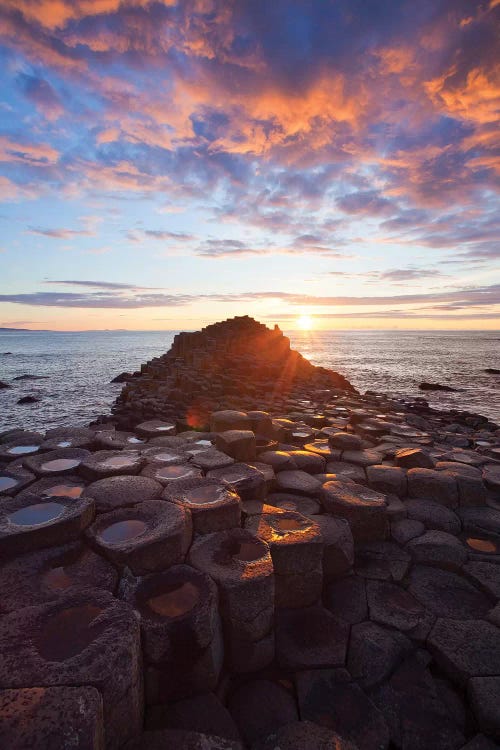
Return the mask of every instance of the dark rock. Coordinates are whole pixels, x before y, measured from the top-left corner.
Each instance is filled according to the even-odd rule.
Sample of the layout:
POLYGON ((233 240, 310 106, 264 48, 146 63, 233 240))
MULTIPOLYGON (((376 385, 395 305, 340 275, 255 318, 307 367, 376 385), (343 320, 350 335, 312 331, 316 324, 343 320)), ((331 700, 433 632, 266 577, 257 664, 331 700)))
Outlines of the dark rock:
POLYGON ((433 614, 438 617, 453 618, 464 620, 477 619, 485 616, 491 607, 491 603, 484 594, 463 577, 450 571, 417 565, 412 568, 409 578, 410 583, 408 591, 433 614))
POLYGON ((252 745, 251 750, 275 750, 279 748, 283 750, 317 750, 358 750, 357 746, 346 740, 331 730, 308 721, 300 721, 286 725, 273 732, 266 738, 258 741, 252 745))
POLYGON ((425 530, 425 526, 421 521, 404 518, 402 519, 391 523, 391 535, 395 542, 399 544, 404 545, 411 540, 423 534, 425 530))
POLYGON ((335 617, 351 625, 367 619, 368 615, 368 611, 366 591, 366 583, 364 579, 355 575, 351 575, 329 584, 326 589, 325 596, 325 605, 335 617))
POLYGON ((420 448, 403 448, 396 450, 394 458, 396 465, 407 469, 416 468, 425 468, 432 469, 435 465, 435 461, 428 452, 420 448))
POLYGON ((366 587, 368 604, 371 620, 385 626, 394 628, 404 632, 410 631, 416 628, 424 618, 426 613, 423 605, 410 593, 403 588, 393 583, 382 581, 367 581, 366 587))
POLYGON ((121 475, 97 480, 86 487, 83 492, 83 496, 94 498, 97 512, 109 512, 119 508, 132 506, 146 501, 158 499, 163 491, 162 485, 152 479, 146 477, 121 475))
POLYGON ((294 671, 302 669, 343 666, 345 661, 349 628, 347 624, 337 619, 327 610, 322 607, 315 606, 307 608, 282 610, 278 611, 276 619, 276 658, 280 667, 294 671))
POLYGON ((203 734, 198 732, 178 729, 164 729, 156 731, 148 731, 144 732, 132 741, 127 744, 125 750, 171 750, 243 750, 243 745, 238 741, 227 739, 221 737, 203 734))
POLYGON ((468 690, 473 710, 477 720, 480 730, 500 743, 500 676, 485 676, 483 677, 473 677, 468 684, 468 690))
POLYGON ((41 376, 29 374, 22 374, 24 375, 17 376, 13 378, 13 381, 36 380, 49 379, 49 377, 47 376, 41 376))
POLYGON ((320 494, 320 499, 326 511, 340 518, 344 518, 348 521, 355 541, 359 542, 384 538, 386 529, 386 500, 383 494, 349 481, 333 481, 323 484, 320 494))
POLYGON ((453 681, 464 686, 471 677, 500 676, 500 646, 499 629, 490 623, 480 619, 472 620, 438 619, 429 636, 427 643, 428 648, 441 668, 449 677, 453 681))
POLYGON ((10 388, 11 386, 3 381, 0 381, 0 390, 10 388))
MULTIPOLYGON (((390 739, 387 725, 382 714, 370 699, 356 683, 351 681, 349 673, 345 669, 330 670, 322 669, 318 670, 298 672, 295 677, 301 719, 315 722, 336 732, 346 741, 352 742, 360 750, 384 750, 388 747, 390 739)), ((309 747, 306 743, 302 746, 304 750, 309 747)), ((343 749, 343 745, 339 744, 339 750, 343 749)))
POLYGON ((194 696, 163 706, 152 706, 148 712, 146 719, 146 726, 149 730, 156 729, 173 729, 197 732, 211 736, 237 741, 240 737, 238 729, 229 712, 214 693, 208 693, 194 696))
POLYGON ((26 404, 32 404, 37 403, 41 400, 39 398, 32 396, 25 396, 18 399, 17 404, 23 405, 26 404))
POLYGON ((298 720, 298 712, 294 696, 280 684, 269 680, 259 679, 247 682, 235 690, 228 699, 228 708, 245 742, 250 745, 260 739, 264 739, 270 734, 282 727, 298 720))
POLYGON ((388 678, 395 668, 413 649, 413 645, 409 639, 401 633, 383 627, 373 622, 363 622, 352 626, 347 661, 347 667, 350 673, 363 689, 373 688, 388 678))
POLYGON ((84 750, 104 750, 103 708, 101 694, 93 687, 40 687, 0 690, 0 746, 6 750, 33 750, 33 748, 46 748, 52 750, 66 750, 71 746, 84 750))
POLYGON ((434 566, 451 570, 459 570, 467 559, 467 550, 460 540, 454 536, 446 532, 435 530, 430 530, 419 536, 409 541, 406 547, 415 562, 420 564, 434 566))
POLYGON ((356 548, 355 561, 355 570, 357 574, 368 579, 401 581, 405 577, 408 570, 411 558, 407 551, 401 548, 393 542, 387 541, 377 541, 360 545, 356 548))
POLYGON ((494 368, 486 368, 484 371, 485 373, 490 374, 500 375, 500 369, 494 368))
POLYGON ((121 373, 114 378, 109 382, 114 383, 123 383, 127 382, 133 378, 134 377, 132 373, 126 371, 121 373))
POLYGON ((204 534, 240 526, 241 518, 241 512, 240 497, 229 485, 214 478, 201 478, 181 480, 168 484, 162 495, 163 499, 180 506, 192 517, 193 528, 195 533, 204 534))
POLYGON ((422 498, 423 499, 411 499, 405 502, 405 505, 410 519, 422 522, 427 529, 434 529, 446 532, 455 535, 459 534, 461 527, 461 523, 460 519, 454 511, 438 503, 431 500, 422 498))
POLYGON ((435 391, 454 392, 458 391, 455 388, 436 383, 421 382, 418 386, 420 390, 429 391, 435 391))

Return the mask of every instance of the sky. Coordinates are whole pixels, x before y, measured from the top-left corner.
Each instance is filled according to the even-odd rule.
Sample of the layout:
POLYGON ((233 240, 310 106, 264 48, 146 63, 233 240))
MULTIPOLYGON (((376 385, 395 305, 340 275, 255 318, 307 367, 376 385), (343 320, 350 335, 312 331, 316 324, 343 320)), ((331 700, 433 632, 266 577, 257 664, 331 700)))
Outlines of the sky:
POLYGON ((0 61, 2 72, 0 113, 0 326, 70 330, 95 329, 191 329, 235 315, 249 314, 266 323, 292 328, 311 322, 315 328, 500 329, 499 134, 500 68, 497 50, 500 0, 165 0, 0 0, 0 61))

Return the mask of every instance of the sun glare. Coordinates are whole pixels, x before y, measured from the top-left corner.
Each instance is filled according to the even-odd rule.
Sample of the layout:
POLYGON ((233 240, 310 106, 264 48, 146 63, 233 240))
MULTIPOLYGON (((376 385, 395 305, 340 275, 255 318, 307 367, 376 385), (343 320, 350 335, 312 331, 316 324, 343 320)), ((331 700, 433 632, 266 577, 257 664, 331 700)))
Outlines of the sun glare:
POLYGON ((297 325, 299 329, 306 331, 311 330, 313 326, 313 322, 311 317, 308 315, 301 315, 297 320, 297 325))

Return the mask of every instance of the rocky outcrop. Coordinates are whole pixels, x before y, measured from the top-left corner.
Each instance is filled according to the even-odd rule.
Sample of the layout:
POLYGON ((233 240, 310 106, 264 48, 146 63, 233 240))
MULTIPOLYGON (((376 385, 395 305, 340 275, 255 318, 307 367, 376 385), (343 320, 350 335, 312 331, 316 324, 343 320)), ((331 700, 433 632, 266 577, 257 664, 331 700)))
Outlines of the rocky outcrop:
POLYGON ((286 407, 293 399, 308 398, 311 391, 331 391, 356 392, 348 380, 338 373, 313 365, 298 352, 291 349, 289 340, 276 325, 273 330, 247 316, 241 316, 208 326, 197 332, 177 334, 171 348, 166 354, 142 365, 140 375, 127 383, 113 407, 113 411, 120 425, 130 428, 147 419, 158 418, 172 421, 183 420, 186 425, 199 428, 207 426, 209 413, 217 409, 259 409, 263 406, 269 410, 286 407))

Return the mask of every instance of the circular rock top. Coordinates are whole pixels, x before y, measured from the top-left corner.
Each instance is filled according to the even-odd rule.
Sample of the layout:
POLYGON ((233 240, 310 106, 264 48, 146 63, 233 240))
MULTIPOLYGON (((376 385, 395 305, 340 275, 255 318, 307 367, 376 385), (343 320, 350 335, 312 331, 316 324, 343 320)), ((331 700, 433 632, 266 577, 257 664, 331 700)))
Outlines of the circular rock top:
POLYGON ((145 444, 146 440, 137 437, 134 433, 111 430, 103 430, 105 431, 96 432, 95 439, 96 442, 99 447, 105 449, 118 449, 139 447, 145 444))
POLYGON ((136 575, 142 575, 167 568, 183 559, 191 541, 192 532, 190 516, 183 508, 172 503, 166 503, 159 500, 149 500, 131 508, 123 508, 99 516, 88 530, 87 535, 91 543, 95 547, 117 565, 126 566, 136 575))
MULTIPOLYGON (((178 463, 171 463, 168 461, 163 464, 158 461, 149 464, 142 470, 141 475, 153 479, 164 487, 167 487, 172 484, 178 484, 193 479, 198 479, 202 477, 202 472, 199 468, 188 463, 181 463, 183 458, 179 456, 178 463)), ((162 453, 161 455, 174 455, 162 453)))
POLYGON ((90 484, 85 490, 83 494, 95 500, 97 512, 108 512, 118 508, 136 505, 146 501, 158 499, 163 489, 161 484, 148 477, 130 475, 117 476, 104 478, 90 484))
POLYGON ((50 498, 32 494, 28 494, 21 498, 9 499, 2 504, 0 511, 0 552, 10 555, 66 542, 75 539, 83 529, 87 527, 94 517, 95 509, 93 500, 89 498, 80 498, 74 499, 66 497, 50 498))
POLYGON ((321 500, 326 510, 332 512, 340 507, 353 508, 353 507, 366 508, 377 508, 384 509, 386 506, 386 498, 383 494, 353 482, 339 481, 331 481, 324 484, 321 493, 321 500))
POLYGON ((275 545, 282 546, 310 543, 321 544, 321 536, 319 527, 313 520, 293 511, 286 510, 278 513, 266 513, 248 520, 246 527, 252 531, 267 543, 272 550, 275 545))
POLYGON ((0 469, 0 495, 14 495, 22 490, 34 481, 35 477, 32 473, 18 466, 7 469, 0 469))
POLYGON ((58 497, 64 497, 78 499, 82 494, 85 488, 85 481, 76 475, 70 474, 63 474, 50 477, 44 477, 38 480, 22 491, 16 496, 18 499, 26 497, 28 495, 38 495, 44 498, 53 498, 57 500, 58 497))
POLYGON ((209 574, 215 581, 226 586, 236 585, 246 580, 273 575, 273 565, 268 544, 245 529, 235 528, 198 538, 192 545, 189 555, 189 561, 196 568, 209 574))
POLYGON ((80 469, 83 475, 93 479, 97 479, 125 474, 132 475, 138 474, 144 463, 144 460, 137 451, 124 451, 99 451, 92 454, 82 462, 80 469))
POLYGON ((85 459, 89 458, 92 454, 87 450, 79 448, 59 448, 61 449, 51 451, 35 456, 29 456, 24 459, 24 465, 31 471, 40 477, 47 476, 51 476, 55 474, 66 474, 75 471, 85 459))
POLYGON ((199 533, 208 533, 239 525, 241 514, 240 497, 228 484, 209 478, 197 478, 176 482, 166 488, 163 494, 164 499, 181 505, 192 514, 195 531, 199 533))
POLYGON ((152 438, 162 436, 175 436, 175 425, 158 419, 154 419, 138 424, 135 429, 138 435, 148 438, 152 438))
POLYGON ((41 445, 43 441, 43 437, 36 433, 24 433, 7 443, 0 445, 0 460, 8 462, 23 458, 35 454, 41 449, 41 445))

